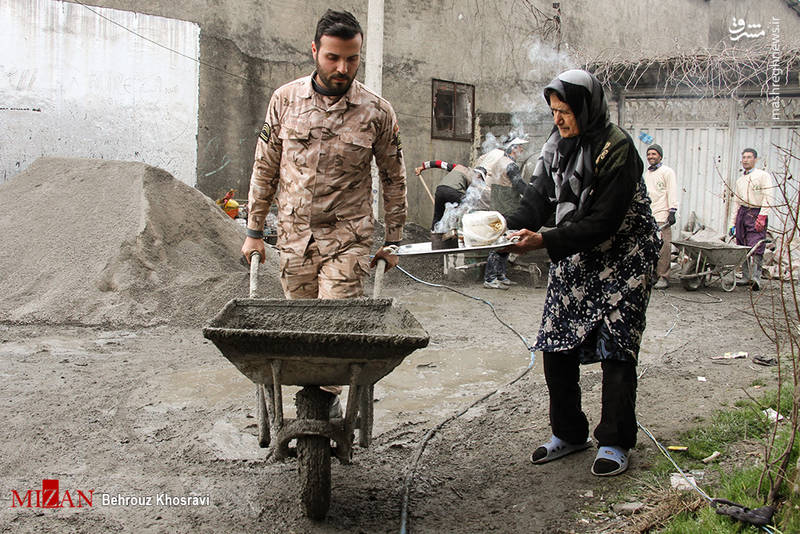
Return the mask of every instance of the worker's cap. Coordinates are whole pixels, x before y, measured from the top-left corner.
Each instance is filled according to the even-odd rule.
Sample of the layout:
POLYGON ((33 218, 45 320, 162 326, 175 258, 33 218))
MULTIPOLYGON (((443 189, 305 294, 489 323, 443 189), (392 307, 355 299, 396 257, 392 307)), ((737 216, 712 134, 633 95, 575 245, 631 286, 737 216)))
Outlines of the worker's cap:
POLYGON ((514 147, 514 146, 527 144, 529 143, 528 139, 521 137, 515 137, 506 144, 506 149, 510 149, 514 147))
POLYGON ((663 156, 663 151, 662 147, 658 144, 653 144, 648 147, 647 151, 653 150, 657 152, 662 158, 663 156))

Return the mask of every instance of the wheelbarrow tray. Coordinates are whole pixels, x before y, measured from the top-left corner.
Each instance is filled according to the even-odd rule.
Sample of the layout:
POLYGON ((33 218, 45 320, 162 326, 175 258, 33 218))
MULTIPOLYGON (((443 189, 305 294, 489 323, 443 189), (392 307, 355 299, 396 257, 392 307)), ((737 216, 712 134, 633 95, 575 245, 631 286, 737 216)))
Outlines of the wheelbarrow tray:
POLYGON ((707 263, 716 268, 723 267, 736 267, 740 265, 747 256, 751 248, 746 246, 728 244, 721 242, 708 242, 685 240, 678 240, 671 242, 677 247, 685 247, 686 252, 695 257, 698 253, 702 253, 703 257, 707 263))
POLYGON ((429 336, 410 312, 390 299, 382 299, 300 300, 268 299, 232 299, 203 330, 203 335, 214 343, 224 356, 252 381, 259 384, 271 384, 273 380, 270 361, 281 360, 281 385, 351 385, 351 364, 356 363, 363 365, 355 383, 370 386, 392 371, 410 352, 428 345, 429 336))

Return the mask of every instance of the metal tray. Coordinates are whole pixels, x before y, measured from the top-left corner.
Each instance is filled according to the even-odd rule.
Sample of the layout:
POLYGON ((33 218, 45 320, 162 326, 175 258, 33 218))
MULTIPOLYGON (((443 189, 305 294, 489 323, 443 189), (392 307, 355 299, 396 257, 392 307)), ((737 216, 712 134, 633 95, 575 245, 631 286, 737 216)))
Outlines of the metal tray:
POLYGON ((432 249, 432 242, 426 242, 416 243, 399 246, 395 254, 399 256, 414 256, 421 255, 444 254, 469 253, 475 251, 489 251, 501 249, 513 244, 516 242, 516 237, 514 240, 501 242, 490 245, 455 248, 439 249, 432 249))

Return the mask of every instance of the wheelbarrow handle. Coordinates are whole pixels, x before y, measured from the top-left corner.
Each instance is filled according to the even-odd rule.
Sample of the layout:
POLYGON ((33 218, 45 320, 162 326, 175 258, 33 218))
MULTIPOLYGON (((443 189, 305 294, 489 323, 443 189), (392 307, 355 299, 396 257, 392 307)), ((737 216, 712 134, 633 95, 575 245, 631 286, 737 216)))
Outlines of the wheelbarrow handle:
POLYGON ((763 244, 768 244, 772 242, 772 240, 768 238, 766 238, 758 241, 748 252, 746 256, 746 258, 748 258, 752 257, 755 253, 756 249, 757 249, 763 244))
POLYGON ((379 298, 382 289, 385 267, 386 269, 386 260, 379 258, 377 261, 375 269, 375 277, 373 291, 373 298, 379 298))
POLYGON ((252 298, 256 298, 258 289, 258 270, 261 259, 261 255, 256 251, 251 252, 249 257, 250 263, 250 274, 249 297, 252 298))

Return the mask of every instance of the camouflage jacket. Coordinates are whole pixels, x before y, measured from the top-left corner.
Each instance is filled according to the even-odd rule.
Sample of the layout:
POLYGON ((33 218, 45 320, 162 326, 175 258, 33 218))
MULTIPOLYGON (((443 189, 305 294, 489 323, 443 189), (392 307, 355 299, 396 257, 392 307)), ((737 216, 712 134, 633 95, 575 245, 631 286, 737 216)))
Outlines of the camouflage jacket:
POLYGON ((387 241, 400 241, 406 217, 406 177, 396 116, 390 104, 355 79, 346 94, 328 108, 327 99, 313 90, 310 75, 284 85, 273 93, 257 144, 250 185, 248 228, 261 230, 273 198, 277 190, 278 222, 278 249, 284 252, 303 254, 312 235, 317 243, 321 254, 328 256, 355 246, 369 249, 374 226, 371 204, 371 159, 375 156, 382 185, 387 241))

